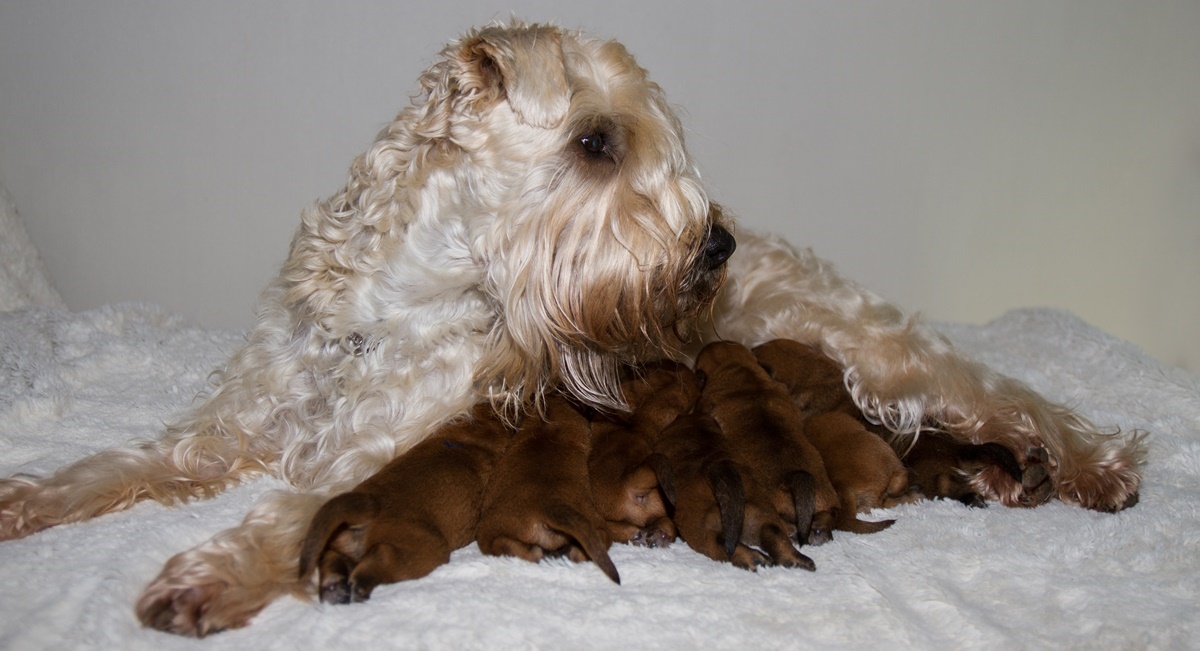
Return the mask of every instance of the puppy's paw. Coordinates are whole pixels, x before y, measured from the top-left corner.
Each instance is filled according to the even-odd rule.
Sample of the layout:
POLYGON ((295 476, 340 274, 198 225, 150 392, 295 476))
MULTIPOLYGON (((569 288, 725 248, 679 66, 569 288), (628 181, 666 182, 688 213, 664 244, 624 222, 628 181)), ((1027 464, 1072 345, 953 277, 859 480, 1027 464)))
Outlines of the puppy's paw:
POLYGON ((737 567, 750 571, 755 571, 760 567, 767 567, 775 564, 768 556, 757 550, 749 547, 745 545, 739 544, 730 558, 730 562, 737 567))
POLYGON ((676 535, 675 529, 668 519, 665 523, 654 523, 638 531, 629 542, 634 545, 652 548, 668 547, 675 539, 676 535))

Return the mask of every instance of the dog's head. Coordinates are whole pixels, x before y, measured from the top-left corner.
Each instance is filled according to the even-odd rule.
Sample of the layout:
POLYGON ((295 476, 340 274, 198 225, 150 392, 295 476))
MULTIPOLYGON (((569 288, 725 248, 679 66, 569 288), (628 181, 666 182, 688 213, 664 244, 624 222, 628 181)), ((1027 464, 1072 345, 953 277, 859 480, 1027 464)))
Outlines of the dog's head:
POLYGON ((735 245, 719 207, 708 200, 684 144, 682 126, 660 91, 622 45, 547 26, 511 24, 491 26, 471 33, 444 51, 445 60, 424 77, 429 97, 443 97, 449 110, 439 113, 453 170, 464 227, 487 273, 482 285, 498 314, 479 379, 487 390, 505 397, 540 395, 548 385, 559 384, 578 399, 599 406, 621 406, 618 371, 621 364, 670 355, 693 317, 710 305, 735 245))
POLYGON ((412 330, 405 347, 428 346, 428 332, 487 332, 475 378, 481 391, 511 408, 558 386, 583 402, 602 407, 623 407, 618 378, 621 365, 674 355, 694 318, 711 304, 735 245, 728 221, 706 195, 684 144, 682 127, 661 91, 620 44, 549 26, 513 22, 476 29, 448 46, 420 79, 421 93, 353 164, 347 188, 306 213, 284 270, 286 306, 323 341, 353 340, 355 354, 372 349, 372 336, 396 337, 394 322, 412 330))

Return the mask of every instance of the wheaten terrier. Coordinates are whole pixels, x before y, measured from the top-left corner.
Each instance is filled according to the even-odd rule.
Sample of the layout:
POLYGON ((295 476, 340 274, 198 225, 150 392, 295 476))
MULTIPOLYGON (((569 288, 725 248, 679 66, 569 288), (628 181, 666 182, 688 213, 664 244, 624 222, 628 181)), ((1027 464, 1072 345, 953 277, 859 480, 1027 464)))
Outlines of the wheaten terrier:
POLYGON ((220 372, 206 400, 156 443, 96 454, 45 478, 0 481, 0 540, 20 537, 59 523, 80 521, 150 498, 166 504, 211 495, 259 474, 274 475, 294 488, 265 498, 238 526, 170 559, 136 605, 145 625, 193 636, 242 625, 280 593, 311 594, 312 584, 297 580, 298 547, 310 518, 328 495, 349 489, 473 404, 486 399, 515 417, 553 386, 599 408, 620 406, 618 370, 624 364, 689 355, 704 340, 722 336, 753 346, 781 336, 813 344, 844 366, 854 399, 868 414, 902 435, 934 426, 973 441, 1001 441, 1033 467, 1025 486, 1000 473, 982 479, 1008 505, 1035 502, 1051 492, 1034 485, 1048 474, 1059 499, 1101 510, 1118 510, 1136 501, 1141 449, 1138 439, 1105 436, 1071 410, 1049 403, 1022 385, 963 358, 938 334, 833 271, 827 264, 778 240, 740 232, 735 256, 732 227, 707 197, 684 145, 683 129, 663 94, 620 44, 549 26, 511 23, 475 30, 448 46, 420 79, 421 93, 353 164, 345 188, 305 212, 283 268, 265 292, 248 342, 220 372))

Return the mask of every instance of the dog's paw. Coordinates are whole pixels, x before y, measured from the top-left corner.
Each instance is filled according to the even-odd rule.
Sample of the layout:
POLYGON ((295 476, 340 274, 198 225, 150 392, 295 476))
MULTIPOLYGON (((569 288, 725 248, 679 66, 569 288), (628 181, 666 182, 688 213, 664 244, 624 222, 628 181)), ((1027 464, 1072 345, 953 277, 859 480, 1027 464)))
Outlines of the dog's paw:
POLYGON ((1027 451, 1021 471, 1021 491, 1017 501, 1019 505, 1025 507, 1037 506, 1050 500, 1054 494, 1054 485, 1049 468, 1049 456, 1047 450, 1041 447, 1032 447, 1027 451))
POLYGON ((1135 450, 1133 459, 1118 456, 1103 463, 1082 469, 1072 477, 1067 478, 1059 477, 1056 489, 1058 498, 1064 502, 1103 512, 1114 513, 1131 507, 1137 504, 1139 500, 1140 473, 1138 472, 1136 455, 1141 453, 1135 450))
MULTIPOLYGON (((192 637, 202 637, 225 630, 244 626, 273 599, 289 591, 299 592, 301 584, 265 581, 249 585, 238 581, 239 575, 223 572, 212 564, 212 558, 194 550, 177 555, 170 560, 156 579, 149 584, 138 601, 135 609, 138 618, 144 626, 175 634, 192 637)), ((294 576, 294 568, 289 568, 288 576, 294 576)))
POLYGON ((950 491, 946 496, 952 497, 969 506, 986 506, 986 500, 998 501, 1008 507, 1036 507, 1054 498, 1055 488, 1050 468, 1050 458, 1047 450, 1039 446, 1029 447, 1020 459, 1005 447, 996 442, 977 445, 966 445, 960 451, 960 470, 963 474, 962 486, 950 491))
POLYGON ((243 619, 221 621, 218 617, 210 616, 211 606, 225 590, 226 586, 220 582, 199 585, 163 587, 152 584, 143 595, 137 606, 137 616, 144 626, 179 635, 201 638, 212 633, 244 625, 249 621, 249 615, 243 619))
POLYGON ((54 517, 39 517, 30 506, 30 501, 37 494, 39 487, 35 482, 19 478, 0 479, 0 541, 16 540, 58 523, 54 517))

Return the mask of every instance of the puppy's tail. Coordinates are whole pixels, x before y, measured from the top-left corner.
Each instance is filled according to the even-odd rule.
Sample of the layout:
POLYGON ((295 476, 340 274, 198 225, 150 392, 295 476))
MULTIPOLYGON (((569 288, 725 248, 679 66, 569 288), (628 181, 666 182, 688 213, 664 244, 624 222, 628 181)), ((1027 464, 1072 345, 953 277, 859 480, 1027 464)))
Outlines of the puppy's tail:
POLYGON ((875 533, 886 529, 895 523, 895 519, 891 519, 880 521, 866 521, 858 519, 855 515, 847 510, 839 517, 837 524, 838 529, 858 534, 866 534, 875 533))
POLYGON ((324 504, 313 517, 301 547, 299 567, 299 579, 303 580, 312 572, 319 557, 335 534, 345 527, 361 526, 375 518, 379 511, 378 501, 372 496, 362 493, 349 492, 336 496, 324 504))
POLYGON ((808 471, 796 470, 785 475, 784 483, 792 498, 795 510, 797 531, 797 541, 802 545, 809 543, 815 512, 816 480, 808 471))
POLYGON ((732 557, 741 537, 745 513, 745 492, 741 476, 735 464, 729 458, 705 464, 702 470, 716 499, 720 514, 724 546, 728 557, 732 557))
POLYGON ((574 539, 592 561, 596 565, 615 583, 620 584, 620 578, 617 570, 608 553, 610 542, 597 526, 593 525, 585 516, 576 509, 568 505, 561 504, 548 510, 547 514, 550 525, 556 530, 574 539))

